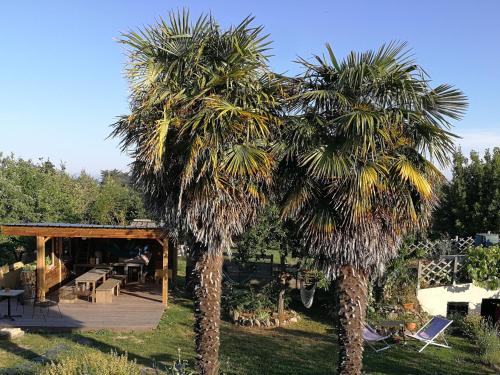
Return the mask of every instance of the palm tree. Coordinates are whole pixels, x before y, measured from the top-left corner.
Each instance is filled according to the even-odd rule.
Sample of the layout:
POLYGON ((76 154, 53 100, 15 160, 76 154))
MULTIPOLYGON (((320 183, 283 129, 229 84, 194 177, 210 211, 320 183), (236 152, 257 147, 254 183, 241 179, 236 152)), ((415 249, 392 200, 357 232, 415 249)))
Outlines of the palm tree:
POLYGON ((121 41, 128 47, 128 61, 126 73, 130 86, 130 114, 120 118, 114 126, 113 136, 121 138, 121 147, 131 153, 133 178, 144 193, 147 206, 171 234, 180 234, 190 239, 191 247, 190 252, 196 262, 194 271, 195 289, 195 320, 196 348, 200 373, 210 375, 218 373, 220 306, 223 252, 229 250, 234 236, 240 234, 248 223, 252 222, 265 200, 275 162, 269 142, 272 129, 278 123, 275 79, 268 71, 265 53, 268 45, 267 37, 262 35, 262 27, 251 26, 252 18, 247 18, 236 26, 223 31, 212 17, 202 16, 195 23, 190 23, 188 11, 170 15, 168 22, 160 19, 156 25, 124 35, 121 41))
POLYGON ((300 230, 309 251, 329 277, 337 279, 339 306, 338 316, 339 358, 339 374, 361 374, 363 348, 362 327, 365 315, 368 277, 383 272, 385 263, 395 256, 404 235, 427 225, 431 211, 437 202, 436 187, 444 179, 433 161, 445 166, 453 146, 453 135, 448 131, 451 125, 450 120, 460 118, 466 106, 466 100, 462 93, 448 85, 442 85, 432 88, 424 71, 407 56, 404 44, 391 43, 374 52, 351 53, 342 61, 338 61, 331 48, 327 45, 328 57, 315 56, 315 63, 299 60, 304 69, 303 75, 293 80, 289 86, 292 91, 290 115, 286 122, 283 146, 284 152, 283 165, 286 175, 288 190, 283 206, 283 215, 298 220, 301 224, 300 230))

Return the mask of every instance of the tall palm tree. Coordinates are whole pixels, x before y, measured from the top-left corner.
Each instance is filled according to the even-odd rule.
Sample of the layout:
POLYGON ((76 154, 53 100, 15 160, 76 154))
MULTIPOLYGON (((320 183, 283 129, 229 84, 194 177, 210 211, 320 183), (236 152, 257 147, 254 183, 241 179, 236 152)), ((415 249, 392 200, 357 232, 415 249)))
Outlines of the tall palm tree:
POLYGON ((303 75, 293 80, 289 88, 295 92, 291 99, 290 117, 286 120, 283 163, 288 183, 288 192, 283 203, 283 215, 301 221, 301 232, 309 250, 326 273, 337 280, 339 304, 339 374, 361 374, 363 349, 362 328, 366 307, 367 285, 370 276, 382 272, 387 261, 395 256, 403 236, 410 231, 424 227, 436 202, 436 186, 444 179, 433 161, 443 165, 448 162, 448 156, 453 148, 453 135, 448 131, 451 125, 450 120, 459 119, 466 107, 466 100, 462 93, 448 85, 432 87, 424 71, 410 59, 405 51, 405 45, 391 43, 374 52, 351 53, 342 61, 338 61, 331 48, 327 44, 327 57, 315 56, 315 63, 299 60, 304 69, 303 75))
POLYGON ((275 162, 269 142, 273 127, 278 124, 275 80, 268 70, 266 61, 267 37, 262 34, 262 27, 251 26, 252 18, 247 18, 236 26, 223 31, 212 17, 202 16, 195 23, 190 23, 188 11, 170 15, 168 22, 161 19, 156 25, 124 35, 121 41, 128 47, 128 62, 126 72, 131 91, 129 115, 122 116, 114 126, 113 136, 121 138, 122 150, 128 150, 133 157, 132 168, 133 177, 145 195, 147 206, 171 234, 179 233, 191 240, 191 254, 196 262, 194 271, 195 289, 195 328, 199 370, 201 374, 212 375, 218 373, 220 306, 223 252, 231 247, 233 236, 240 234, 248 223, 252 221, 265 200, 275 162))

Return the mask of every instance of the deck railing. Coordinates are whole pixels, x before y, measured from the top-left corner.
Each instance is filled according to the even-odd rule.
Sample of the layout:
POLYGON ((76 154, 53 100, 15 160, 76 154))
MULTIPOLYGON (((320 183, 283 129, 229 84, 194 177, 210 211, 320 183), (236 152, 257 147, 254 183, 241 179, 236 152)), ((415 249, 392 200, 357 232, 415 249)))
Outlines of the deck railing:
POLYGON ((45 278, 46 292, 51 288, 60 284, 66 280, 70 275, 70 273, 68 268, 63 262, 61 265, 61 272, 59 275, 59 269, 55 266, 51 268, 46 270, 45 278))

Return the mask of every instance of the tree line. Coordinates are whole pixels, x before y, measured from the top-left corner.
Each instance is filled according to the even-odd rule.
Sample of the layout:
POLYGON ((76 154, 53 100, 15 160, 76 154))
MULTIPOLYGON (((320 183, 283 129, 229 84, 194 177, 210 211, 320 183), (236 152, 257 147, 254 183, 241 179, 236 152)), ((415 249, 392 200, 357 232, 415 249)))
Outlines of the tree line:
MULTIPOLYGON (((17 158, 13 155, 5 156, 0 153, 0 223, 38 222, 58 222, 126 225, 133 219, 146 216, 145 210, 141 194, 131 186, 128 174, 117 170, 106 170, 101 172, 100 178, 93 177, 84 171, 77 175, 72 175, 68 173, 64 165, 58 167, 48 160, 42 159, 35 161, 17 158)), ((0 237, 0 264, 9 263, 17 260, 15 249, 23 246, 28 250, 35 248, 32 239, 24 238, 10 238, 0 237)))
POLYGON ((489 231, 493 233, 500 233, 500 148, 496 147, 492 150, 486 150, 482 158, 477 151, 471 151, 469 159, 459 149, 454 155, 452 167, 452 179, 442 187, 440 204, 434 214, 431 235, 436 237, 473 236, 478 233, 483 233, 489 231))

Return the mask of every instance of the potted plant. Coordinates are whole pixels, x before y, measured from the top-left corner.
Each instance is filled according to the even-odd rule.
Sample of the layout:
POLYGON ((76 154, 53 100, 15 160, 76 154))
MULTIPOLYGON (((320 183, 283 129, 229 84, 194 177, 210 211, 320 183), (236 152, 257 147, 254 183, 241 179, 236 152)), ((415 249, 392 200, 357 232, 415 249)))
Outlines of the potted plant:
POLYGON ((413 312, 408 311, 403 314, 402 319, 405 323, 405 327, 408 331, 412 332, 416 331, 417 327, 417 318, 413 312))
POLYGON ((29 298, 33 297, 35 292, 36 276, 36 266, 34 263, 24 264, 20 277, 21 285, 25 291, 24 298, 29 298))
POLYGON ((405 311, 414 311, 414 303, 412 302, 408 302, 403 304, 403 307, 405 311))

